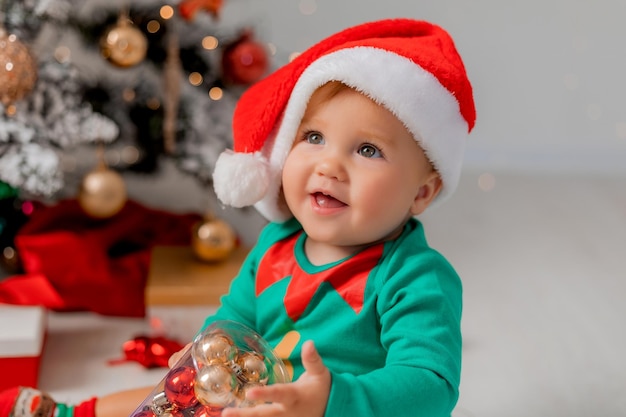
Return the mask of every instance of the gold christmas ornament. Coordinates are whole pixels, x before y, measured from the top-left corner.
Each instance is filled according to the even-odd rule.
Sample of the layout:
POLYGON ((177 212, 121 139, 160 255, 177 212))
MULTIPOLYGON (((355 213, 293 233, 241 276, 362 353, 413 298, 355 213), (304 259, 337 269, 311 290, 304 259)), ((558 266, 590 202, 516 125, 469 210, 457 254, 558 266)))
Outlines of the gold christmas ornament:
POLYGON ((137 28, 133 24, 125 14, 121 15, 116 24, 107 30, 100 40, 100 48, 102 56, 115 65, 124 68, 131 67, 136 65, 143 61, 146 56, 148 44, 146 36, 137 28))
POLYGON ((264 384, 251 382, 239 386, 235 394, 239 402, 239 407, 253 407, 262 403, 262 400, 256 400, 254 401, 247 398, 248 391, 253 388, 260 387, 264 386, 264 384))
POLYGON ((220 365, 203 367, 199 369, 196 376, 196 382, 194 389, 196 397, 200 403, 206 406, 219 407, 225 407, 231 403, 234 399, 236 390, 238 386, 238 381, 233 371, 226 366, 220 365))
POLYGON ((193 344, 192 349, 193 350, 192 354, 197 361, 204 365, 226 364, 234 359, 238 351, 233 340, 226 335, 216 334, 207 334, 193 344))
POLYGON ((0 27, 0 100, 5 107, 22 98, 26 95, 31 92, 37 80, 37 64, 26 45, 25 45, 13 34, 8 34, 4 28, 0 27))
POLYGON ((201 260, 211 262, 224 260, 231 254, 235 247, 236 243, 236 235, 232 228, 224 220, 208 217, 206 219, 198 223, 193 227, 192 240, 192 248, 196 256, 201 260))
POLYGON ((267 384, 269 377, 269 373, 263 357, 259 354, 254 352, 244 352, 237 357, 236 363, 240 367, 243 378, 248 382, 267 384))
POLYGON ((125 205, 127 198, 125 183, 121 175, 105 166, 102 162, 97 168, 87 174, 82 180, 78 196, 78 201, 83 210, 91 217, 103 219, 111 217, 118 213, 125 205))

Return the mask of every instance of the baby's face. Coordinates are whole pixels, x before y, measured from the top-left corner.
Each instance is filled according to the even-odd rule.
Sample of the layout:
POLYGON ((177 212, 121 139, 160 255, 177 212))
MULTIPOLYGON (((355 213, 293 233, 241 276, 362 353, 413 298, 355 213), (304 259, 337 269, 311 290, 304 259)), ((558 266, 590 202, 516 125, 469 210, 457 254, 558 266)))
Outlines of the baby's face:
POLYGON ((333 246, 358 246, 394 237, 407 219, 422 210, 415 203, 421 187, 435 175, 429 162, 413 137, 392 113, 363 95, 350 89, 342 89, 335 95, 329 97, 324 87, 313 95, 283 169, 282 181, 285 200, 290 210, 303 226, 310 239, 333 246))

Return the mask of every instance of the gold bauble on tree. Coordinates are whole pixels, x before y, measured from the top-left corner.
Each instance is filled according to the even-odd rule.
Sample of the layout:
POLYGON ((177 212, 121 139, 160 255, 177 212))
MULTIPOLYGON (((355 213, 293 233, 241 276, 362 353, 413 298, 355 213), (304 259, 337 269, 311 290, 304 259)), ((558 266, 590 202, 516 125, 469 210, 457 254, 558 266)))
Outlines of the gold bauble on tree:
POLYGON ((237 239, 235 233, 229 224, 222 220, 207 214, 204 220, 200 221, 193 227, 192 240, 192 248, 196 256, 201 260, 211 262, 221 261, 226 259, 232 252, 236 245, 237 239))
POLYGON ((29 93, 33 88, 37 80, 37 64, 26 45, 25 45, 13 34, 8 34, 4 28, 0 26, 0 101, 6 107, 19 100, 29 93))
POLYGON ((125 68, 134 66, 143 61, 146 56, 148 45, 147 37, 136 27, 133 24, 125 14, 122 14, 115 25, 107 30, 100 40, 100 48, 102 56, 114 65, 125 68))
POLYGON ((81 183, 77 199, 81 207, 86 214, 94 218, 103 219, 112 217, 120 211, 124 206, 127 200, 126 186, 122 177, 120 174, 108 168, 104 162, 104 158, 100 156, 98 165, 95 169, 86 174, 81 183))

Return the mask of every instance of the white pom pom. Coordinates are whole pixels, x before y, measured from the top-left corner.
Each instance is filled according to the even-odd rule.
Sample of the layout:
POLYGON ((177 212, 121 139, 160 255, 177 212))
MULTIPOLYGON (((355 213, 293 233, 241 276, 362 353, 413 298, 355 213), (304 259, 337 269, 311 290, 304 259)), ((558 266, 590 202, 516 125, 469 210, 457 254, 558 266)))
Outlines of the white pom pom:
POLYGON ((236 153, 230 150, 226 150, 218 158, 213 174, 213 184, 215 192, 219 200, 224 204, 238 208, 253 205, 264 197, 268 189, 270 180, 268 161, 259 152, 251 154, 249 153, 236 153))

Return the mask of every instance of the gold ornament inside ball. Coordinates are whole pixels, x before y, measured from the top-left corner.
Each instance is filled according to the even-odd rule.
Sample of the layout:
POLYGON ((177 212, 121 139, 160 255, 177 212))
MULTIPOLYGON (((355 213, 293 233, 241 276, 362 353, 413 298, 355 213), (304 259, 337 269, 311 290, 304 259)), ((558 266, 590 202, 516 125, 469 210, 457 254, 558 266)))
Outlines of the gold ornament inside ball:
POLYGON ((238 389, 235 394, 239 403, 239 407, 243 408, 248 407, 253 407, 257 405, 264 403, 262 400, 251 400, 247 398, 249 390, 256 387, 260 387, 264 386, 264 384, 252 382, 240 385, 238 389))
POLYGON ((205 261, 220 261, 226 259, 232 252, 236 244, 236 235, 232 228, 225 222, 219 219, 210 219, 198 223, 194 226, 192 236, 192 248, 197 257, 205 261))
POLYGON ((221 364, 226 364, 233 360, 237 354, 238 350, 233 340, 226 335, 218 334, 208 334, 195 342, 192 347, 192 354, 197 363, 201 366, 221 364))
POLYGON ((100 43, 101 53, 108 61, 117 66, 125 68, 134 66, 143 61, 146 56, 148 45, 146 36, 127 19, 120 19, 117 24, 109 29, 102 37, 100 43))
POLYGON ((196 382, 194 385, 194 390, 196 397, 200 403, 206 406, 221 407, 225 407, 232 403, 235 399, 235 394, 238 388, 238 382, 232 370, 226 366, 217 365, 200 368, 196 376, 196 382))
POLYGON ((263 357, 259 354, 254 352, 244 352, 237 357, 236 363, 240 367, 242 376, 247 382, 254 382, 264 384, 268 383, 269 373, 263 357))
POLYGON ((14 102, 21 99, 33 89, 37 80, 37 65, 35 60, 25 45, 13 34, 8 34, 4 29, 0 27, 0 101, 6 108, 14 102))
POLYGON ((125 183, 121 175, 114 171, 107 168, 100 167, 90 172, 83 178, 78 197, 78 201, 80 205, 87 214, 96 218, 108 218, 118 213, 125 205, 127 198, 125 183))

